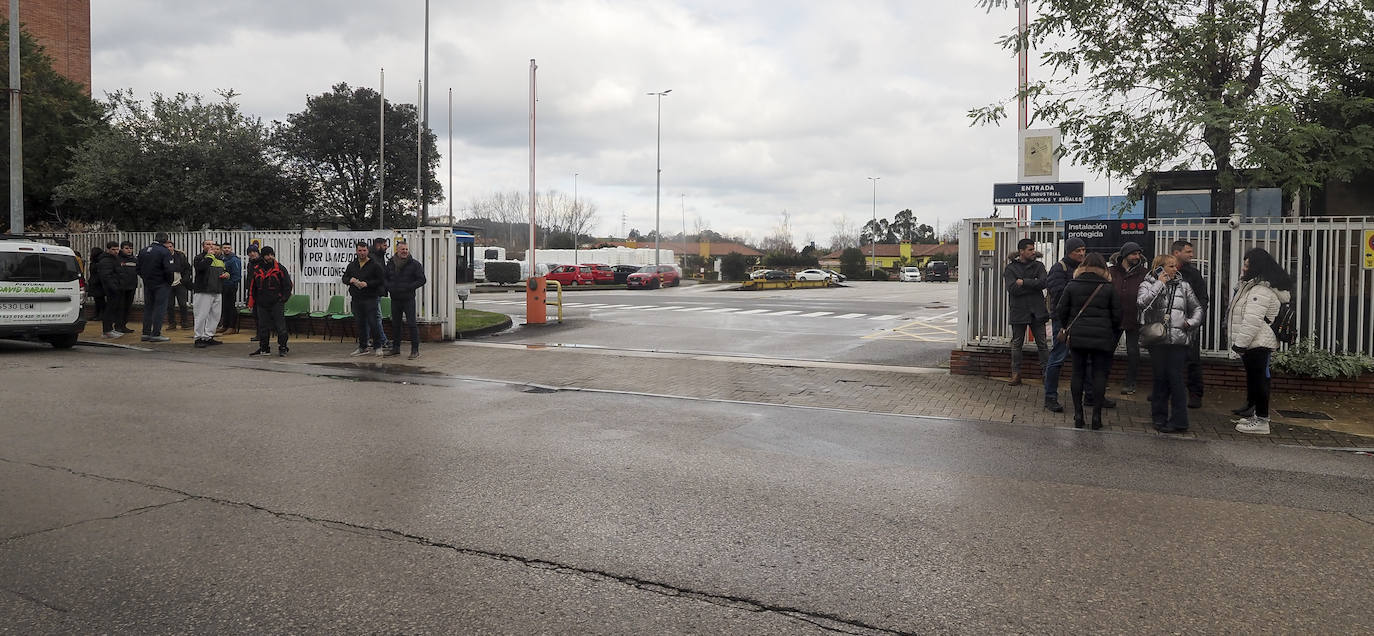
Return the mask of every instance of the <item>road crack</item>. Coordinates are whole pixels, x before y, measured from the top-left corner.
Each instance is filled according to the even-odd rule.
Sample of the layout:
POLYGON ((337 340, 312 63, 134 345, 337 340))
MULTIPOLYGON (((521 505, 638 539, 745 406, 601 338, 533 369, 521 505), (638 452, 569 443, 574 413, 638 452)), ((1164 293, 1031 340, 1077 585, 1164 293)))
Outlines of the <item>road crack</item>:
POLYGON ((137 515, 149 511, 185 502, 195 497, 187 496, 177 500, 133 508, 110 516, 85 519, 62 525, 0 538, 0 545, 44 534, 58 531, 90 523, 114 520, 137 515))
MULTIPOLYGON (((132 509, 105 519, 114 519, 193 500, 263 512, 279 518, 391 541, 402 541, 422 546, 446 550, 468 556, 517 564, 524 567, 580 577, 599 582, 614 582, 646 592, 668 597, 689 599, 718 606, 758 613, 773 613, 832 632, 848 634, 905 634, 910 633, 868 624, 862 620, 744 597, 698 590, 632 576, 503 552, 470 548, 395 529, 371 526, 271 509, 257 504, 197 494, 157 484, 75 470, 67 467, 18 461, 0 457, 0 461, 70 474, 80 477, 137 486, 180 496, 180 500, 132 509)), ((15 594, 56 611, 70 611, 12 591, 15 594)), ((4 539, 0 543, 59 529, 53 528, 4 539)), ((89 519, 63 527, 103 520, 89 519)))

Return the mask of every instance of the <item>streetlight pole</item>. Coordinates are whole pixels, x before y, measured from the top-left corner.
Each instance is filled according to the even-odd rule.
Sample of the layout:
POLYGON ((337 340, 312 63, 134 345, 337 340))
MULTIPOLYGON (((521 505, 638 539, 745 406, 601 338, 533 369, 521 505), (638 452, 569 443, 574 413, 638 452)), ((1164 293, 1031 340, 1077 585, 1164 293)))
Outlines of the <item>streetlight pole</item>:
POLYGON ((682 217, 682 254, 681 259, 683 271, 685 271, 687 267, 686 256, 687 258, 687 237, 685 229, 685 194, 680 194, 680 198, 682 217))
POLYGON ((660 265, 659 243, 661 238, 660 219, 661 163, 661 98, 673 90, 668 89, 663 91, 646 93, 650 96, 656 96, 658 105, 657 109, 656 144, 656 200, 655 223, 655 263, 656 267, 660 265))
POLYGON ((574 227, 572 232, 574 241, 574 264, 578 264, 578 239, 580 220, 580 211, 578 203, 578 179, 579 173, 574 173, 574 208, 572 217, 574 227))
POLYGON ((9 151, 10 171, 9 175, 10 195, 10 233, 17 235, 24 235, 23 184, 23 155, 21 101, 20 39, 19 0, 9 0, 9 90, 8 101, 10 110, 9 127, 9 151))
POLYGON ((872 246, 871 250, 872 254, 872 258, 871 271, 876 270, 877 266, 876 252, 877 236, 878 227, 876 213, 876 182, 882 178, 870 176, 866 178, 872 182, 873 186, 873 229, 872 246))

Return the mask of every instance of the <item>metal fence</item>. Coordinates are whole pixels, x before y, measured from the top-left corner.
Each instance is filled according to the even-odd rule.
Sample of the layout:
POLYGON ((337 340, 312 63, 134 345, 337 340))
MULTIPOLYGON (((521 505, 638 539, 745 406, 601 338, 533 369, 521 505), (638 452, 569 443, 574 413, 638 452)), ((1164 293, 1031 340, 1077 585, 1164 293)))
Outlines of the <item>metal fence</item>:
MULTIPOLYGON (((1307 217, 1235 224, 1225 218, 1187 219, 1158 219, 1150 222, 1155 254, 1167 253, 1174 240, 1189 240, 1195 248, 1195 262, 1207 280, 1211 301, 1201 333, 1203 351, 1212 355, 1228 355, 1226 315, 1232 291, 1237 288, 1245 252, 1254 247, 1266 248, 1294 279, 1294 304, 1300 338, 1313 338, 1319 348, 1337 352, 1359 352, 1374 355, 1374 271, 1364 269, 1364 232, 1374 229, 1374 217, 1307 217)), ((1000 275, 1021 237, 1035 239, 1047 268, 1062 256, 1062 222, 1017 223, 1014 219, 966 219, 961 238, 959 290, 960 298, 958 345, 1007 346, 1010 340, 1006 292, 1000 275), (977 250, 979 229, 992 228, 996 247, 990 253, 977 250)))
MULTIPOLYGON (((417 321, 443 323, 443 337, 447 339, 454 336, 454 309, 456 304, 457 264, 457 248, 454 235, 449 228, 425 228, 416 230, 377 230, 377 236, 391 239, 393 247, 397 241, 404 240, 410 247, 413 256, 423 263, 428 283, 417 292, 417 321)), ((278 262, 288 269, 295 283, 295 293, 310 295, 312 311, 325 311, 333 295, 347 296, 347 286, 340 280, 325 283, 301 282, 302 236, 301 231, 218 231, 208 230, 195 232, 168 232, 169 238, 192 259, 199 253, 201 242, 207 239, 230 243, 243 261, 246 247, 254 240, 263 246, 272 246, 278 262)), ((102 246, 109 241, 131 241, 137 250, 151 243, 155 237, 153 232, 105 232, 67 235, 71 245, 83 259, 89 257, 93 247, 102 246)), ((246 300, 240 292, 240 306, 246 300)), ((142 292, 134 296, 141 302, 142 292)))

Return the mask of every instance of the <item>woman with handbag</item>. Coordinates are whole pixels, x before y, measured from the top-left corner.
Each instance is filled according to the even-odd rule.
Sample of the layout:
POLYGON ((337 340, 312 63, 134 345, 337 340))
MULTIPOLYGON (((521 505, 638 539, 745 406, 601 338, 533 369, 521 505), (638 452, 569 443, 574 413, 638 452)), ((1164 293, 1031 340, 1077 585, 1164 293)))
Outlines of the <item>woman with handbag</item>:
POLYGON ((1110 362, 1118 341, 1117 328, 1121 318, 1119 301, 1102 255, 1089 252, 1075 271, 1072 280, 1066 285, 1056 308, 1056 320, 1066 326, 1055 337, 1066 342, 1073 359, 1072 393, 1074 412, 1074 427, 1081 428, 1085 427, 1083 386, 1088 373, 1092 372, 1093 401, 1092 430, 1102 429, 1101 412, 1106 398, 1105 391, 1110 362))
POLYGON ((1233 350, 1239 353, 1245 366, 1248 404, 1245 408, 1254 407, 1254 415, 1236 420, 1236 430, 1244 434, 1270 434, 1269 404, 1270 400, 1270 382, 1269 363, 1272 352, 1278 348, 1279 342, 1271 325, 1282 304, 1291 301, 1292 279, 1263 248, 1254 248, 1246 252, 1242 266, 1241 285, 1235 294, 1228 312, 1229 334, 1233 350))
POLYGON ((1153 390, 1151 396, 1151 412, 1154 429, 1162 433, 1183 433, 1189 429, 1187 406, 1188 396, 1184 374, 1190 344, 1203 320, 1204 308, 1188 284, 1182 284, 1175 257, 1161 254, 1153 261, 1154 269, 1143 281, 1137 293, 1137 304, 1141 308, 1140 322, 1141 326, 1140 343, 1149 347, 1153 377, 1153 390))

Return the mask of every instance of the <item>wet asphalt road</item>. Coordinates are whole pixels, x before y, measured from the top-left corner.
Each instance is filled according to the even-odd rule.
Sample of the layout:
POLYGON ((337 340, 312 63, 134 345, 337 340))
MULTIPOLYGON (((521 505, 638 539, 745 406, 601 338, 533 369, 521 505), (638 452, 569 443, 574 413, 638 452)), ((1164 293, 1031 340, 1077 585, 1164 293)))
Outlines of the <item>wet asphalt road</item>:
POLYGON ((262 363, 281 372, 218 365, 202 356, 80 348, 69 352, 0 343, 4 411, 0 446, 0 632, 501 632, 614 633, 1245 632, 1370 633, 1374 578, 1364 561, 1374 548, 1374 459, 1321 451, 591 392, 530 393, 520 385, 464 381, 411 385, 337 378, 329 367, 262 363))
MULTIPOLYGON (((905 366, 935 367, 946 363, 956 338, 957 284, 949 283, 857 282, 840 287, 787 290, 727 291, 728 285, 693 285, 655 290, 606 290, 565 292, 565 323, 554 330, 516 329, 493 338, 498 342, 591 346, 624 349, 755 356, 905 366)), ((473 293, 467 307, 511 314, 517 326, 525 320, 523 293, 473 293)), ((549 307, 551 322, 555 310, 549 307)))

